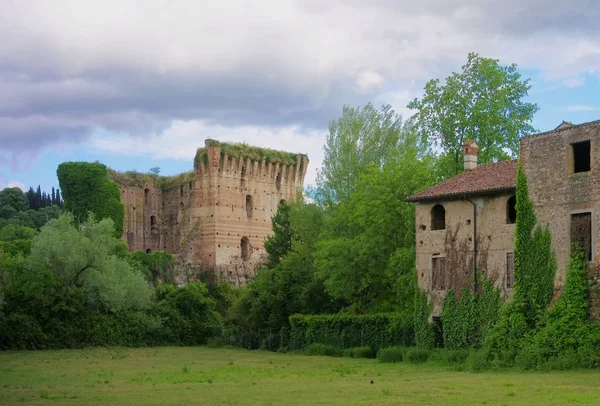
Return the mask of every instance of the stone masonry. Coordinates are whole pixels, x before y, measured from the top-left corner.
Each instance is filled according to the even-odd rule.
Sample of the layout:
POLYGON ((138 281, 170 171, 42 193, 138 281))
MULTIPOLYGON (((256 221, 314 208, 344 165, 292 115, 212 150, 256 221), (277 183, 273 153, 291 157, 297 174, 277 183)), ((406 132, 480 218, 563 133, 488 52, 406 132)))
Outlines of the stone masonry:
POLYGON ((143 182, 127 182, 123 176, 114 176, 121 190, 121 200, 125 207, 124 232, 123 237, 131 251, 139 250, 147 252, 162 251, 174 254, 178 263, 179 284, 186 283, 183 273, 193 270, 208 270, 233 284, 243 284, 267 258, 262 244, 266 237, 272 234, 271 219, 281 201, 295 199, 302 190, 308 163, 307 155, 297 154, 293 162, 278 161, 276 151, 264 150, 251 147, 253 152, 252 157, 245 155, 242 148, 236 156, 227 155, 228 146, 233 145, 206 140, 204 149, 199 150, 201 159, 195 159, 194 171, 174 178, 165 186, 145 175, 143 182))

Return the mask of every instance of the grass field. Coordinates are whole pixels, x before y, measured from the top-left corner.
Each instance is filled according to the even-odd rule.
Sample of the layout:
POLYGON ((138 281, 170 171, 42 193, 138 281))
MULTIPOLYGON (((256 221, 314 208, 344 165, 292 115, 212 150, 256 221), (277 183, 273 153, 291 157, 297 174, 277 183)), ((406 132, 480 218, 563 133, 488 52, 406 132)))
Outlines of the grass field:
POLYGON ((382 364, 374 360, 306 356, 230 349, 186 348, 161 347, 142 349, 93 349, 38 352, 0 352, 0 404, 55 405, 199 405, 227 405, 250 404, 262 405, 355 404, 416 404, 465 405, 469 404, 534 405, 600 404, 600 374, 596 371, 578 371, 539 373, 514 371, 489 373, 458 372, 441 365, 382 364))

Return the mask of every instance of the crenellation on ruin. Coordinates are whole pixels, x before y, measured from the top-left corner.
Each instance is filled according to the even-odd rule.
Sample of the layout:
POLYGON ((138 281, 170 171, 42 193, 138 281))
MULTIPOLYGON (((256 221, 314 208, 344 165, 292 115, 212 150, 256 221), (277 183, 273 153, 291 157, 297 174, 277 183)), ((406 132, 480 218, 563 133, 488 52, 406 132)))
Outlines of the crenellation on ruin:
POLYGON ((165 251, 174 255, 178 260, 180 274, 176 279, 182 283, 189 280, 191 274, 210 269, 220 277, 235 284, 244 283, 266 259, 263 243, 265 238, 272 234, 271 220, 281 200, 291 201, 302 191, 308 160, 307 155, 262 149, 246 145, 221 143, 213 140, 206 140, 204 148, 199 149, 194 160, 194 168, 192 172, 169 178, 140 174, 128 178, 126 174, 112 173, 122 192, 121 200, 125 208, 124 230, 123 239, 132 251, 137 250, 148 252, 165 251))

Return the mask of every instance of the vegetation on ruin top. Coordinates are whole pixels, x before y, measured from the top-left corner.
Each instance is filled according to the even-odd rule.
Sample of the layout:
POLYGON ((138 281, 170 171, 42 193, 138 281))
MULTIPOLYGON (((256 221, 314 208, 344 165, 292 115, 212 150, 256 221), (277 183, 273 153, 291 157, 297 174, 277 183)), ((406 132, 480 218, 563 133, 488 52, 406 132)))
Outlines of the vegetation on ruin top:
MULTIPOLYGON (((221 147, 221 157, 225 154, 235 158, 239 158, 242 156, 249 157, 250 159, 259 161, 264 158, 267 163, 282 163, 288 165, 295 165, 297 157, 299 155, 307 158, 306 154, 298 154, 291 152, 281 151, 253 146, 243 143, 227 143, 209 139, 206 143, 207 146, 212 147, 221 147)), ((198 148, 194 162, 196 166, 202 161, 204 161, 206 165, 208 155, 206 147, 198 148)))
POLYGON ((143 188, 148 184, 152 184, 165 192, 175 186, 188 182, 193 181, 194 174, 193 170, 172 176, 163 176, 150 173, 145 173, 134 171, 119 172, 110 168, 108 169, 109 177, 118 184, 122 186, 135 186, 143 188))

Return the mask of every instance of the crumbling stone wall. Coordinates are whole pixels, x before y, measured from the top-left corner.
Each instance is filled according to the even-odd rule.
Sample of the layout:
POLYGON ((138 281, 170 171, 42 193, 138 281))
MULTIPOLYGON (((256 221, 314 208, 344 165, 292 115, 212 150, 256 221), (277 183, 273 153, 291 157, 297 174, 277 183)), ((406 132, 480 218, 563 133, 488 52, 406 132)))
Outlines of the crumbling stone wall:
POLYGON ((592 220, 592 262, 598 262, 600 251, 598 237, 600 230, 600 163, 600 121, 577 126, 565 125, 554 131, 526 137, 521 140, 521 161, 528 179, 530 196, 535 207, 538 223, 548 225, 552 234, 552 245, 557 261, 557 273, 555 284, 559 289, 564 285, 565 273, 569 259, 571 242, 571 214, 579 212, 591 212, 592 220), (590 151, 591 163, 589 171, 574 173, 572 143, 590 140, 590 151))
POLYGON ((277 162, 267 162, 266 156, 259 160, 244 156, 234 157, 222 152, 220 146, 211 146, 206 142, 207 159, 195 163, 194 172, 191 177, 162 191, 154 182, 147 181, 143 186, 120 186, 122 199, 125 209, 125 231, 122 238, 128 242, 130 250, 154 251, 159 250, 174 254, 177 259, 176 279, 181 284, 189 283, 190 275, 198 275, 210 269, 221 279, 237 285, 245 282, 267 258, 263 245, 264 239, 272 233, 271 220, 281 200, 291 201, 301 193, 308 164, 307 156, 297 155, 294 165, 287 165, 277 162))

